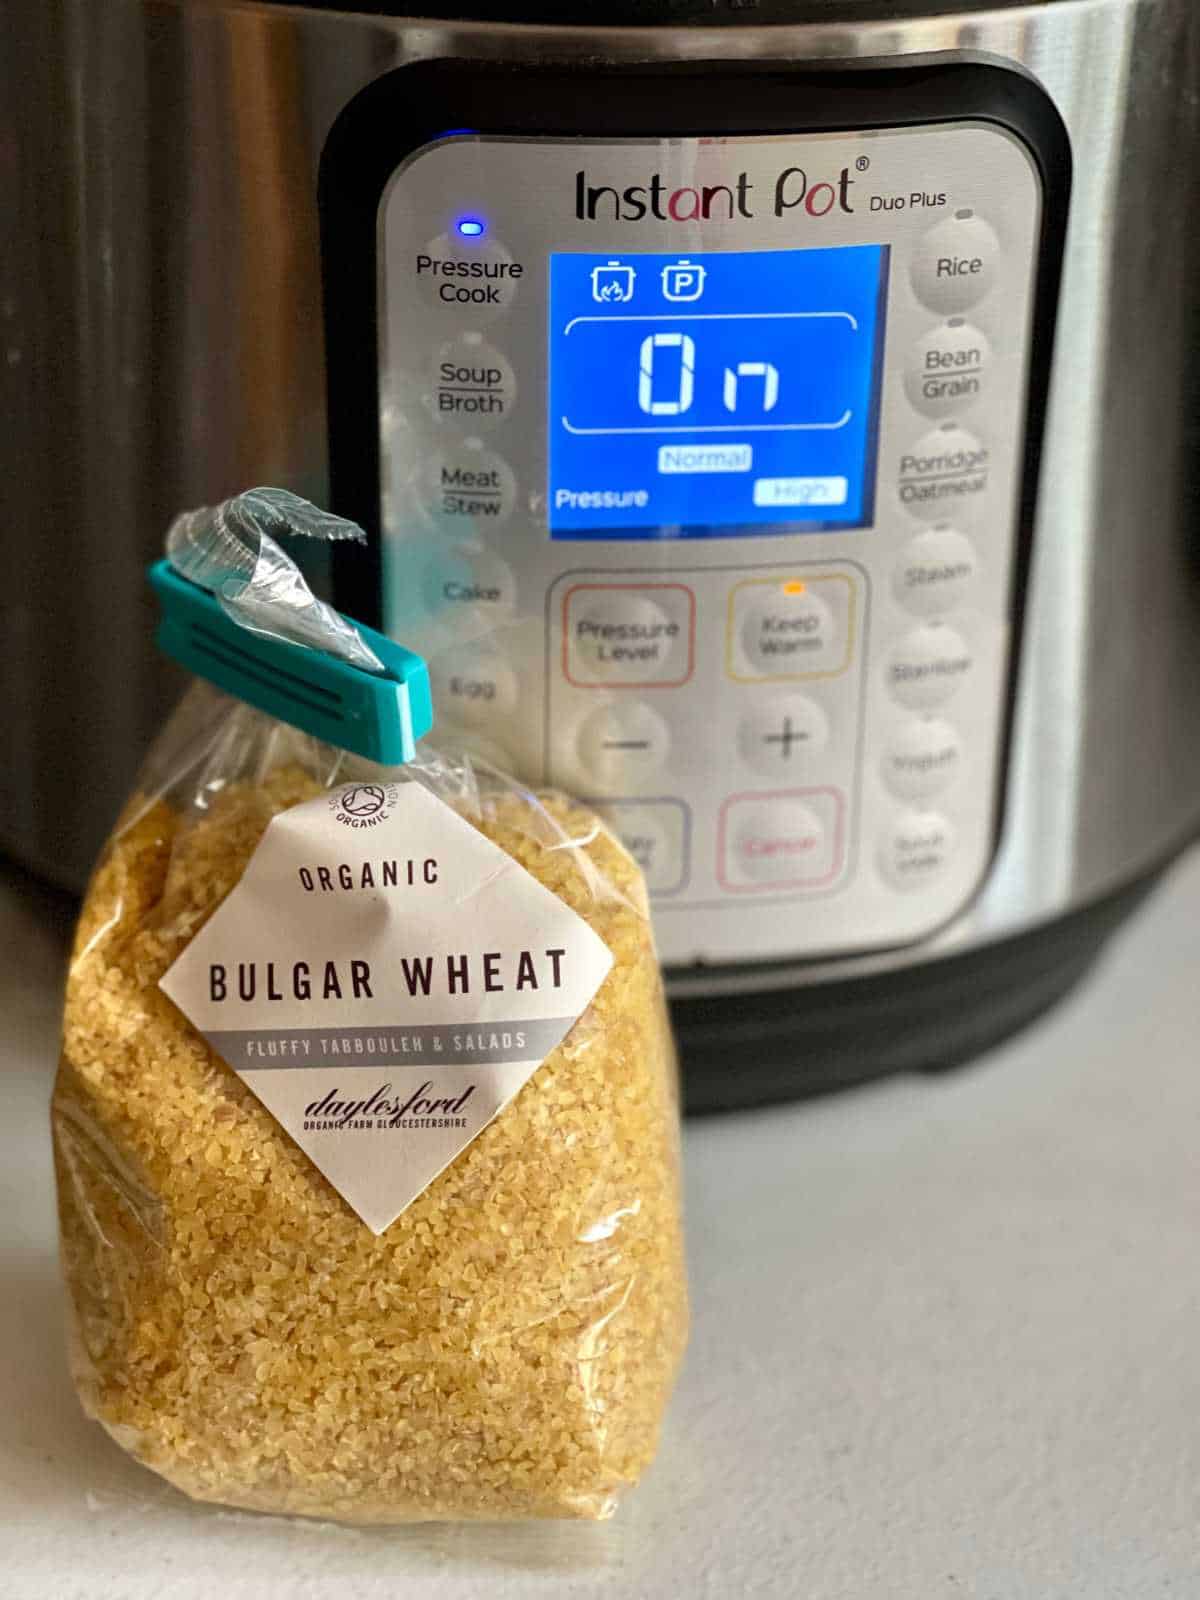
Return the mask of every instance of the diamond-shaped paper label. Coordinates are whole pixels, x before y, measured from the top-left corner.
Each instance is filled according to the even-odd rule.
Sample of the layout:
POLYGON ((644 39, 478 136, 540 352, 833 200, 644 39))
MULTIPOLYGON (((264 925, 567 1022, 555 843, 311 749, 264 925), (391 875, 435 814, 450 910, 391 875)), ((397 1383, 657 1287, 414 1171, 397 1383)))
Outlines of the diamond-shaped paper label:
POLYGON ((507 1104, 572 1027, 608 974, 613 957, 594 929, 525 869, 420 783, 345 785, 273 818, 237 886, 160 982, 163 990, 245 1082, 370 1228, 380 1234, 507 1104))

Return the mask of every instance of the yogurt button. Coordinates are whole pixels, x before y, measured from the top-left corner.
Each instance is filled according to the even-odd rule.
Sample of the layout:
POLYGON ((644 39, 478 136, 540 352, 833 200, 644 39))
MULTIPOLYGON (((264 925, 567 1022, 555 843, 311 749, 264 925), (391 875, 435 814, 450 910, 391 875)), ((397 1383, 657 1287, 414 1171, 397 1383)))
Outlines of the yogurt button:
POLYGON ((954 832, 947 819, 937 812, 910 812, 901 816, 882 836, 878 861, 883 875, 894 887, 903 891, 917 890, 934 881, 944 870, 954 848, 954 832))
POLYGON ((907 707, 922 709, 939 705, 950 699, 970 672, 974 661, 969 646, 956 630, 938 623, 929 623, 913 630, 905 636, 892 654, 886 666, 887 683, 892 696, 898 703, 907 707))
POLYGON ((992 359, 991 345, 981 331, 957 317, 933 329, 917 342, 905 376, 905 387, 912 405, 927 416, 941 417, 962 413, 978 400, 983 391, 992 359))
POLYGON ((963 311, 976 304, 988 291, 994 279, 1000 255, 1000 244, 992 227, 970 209, 962 209, 937 224, 923 237, 912 260, 911 277, 914 290, 921 302, 931 310, 950 313, 963 311))
POLYGON ((649 705, 635 700, 622 700, 598 708, 587 717, 579 731, 578 746, 581 760, 592 779, 608 791, 627 791, 658 771, 665 761, 670 742, 669 729, 663 717, 649 705))
POLYGON ((930 718, 906 722, 895 734, 886 751, 883 762, 883 778, 891 792, 902 799, 925 799, 945 789, 959 770, 962 760, 962 741, 953 726, 941 719, 930 718))
POLYGON ((947 611, 960 604, 976 576, 978 561, 974 547, 966 536, 953 528, 939 527, 917 534, 903 547, 893 575, 893 591, 904 608, 917 616, 929 616, 947 611))

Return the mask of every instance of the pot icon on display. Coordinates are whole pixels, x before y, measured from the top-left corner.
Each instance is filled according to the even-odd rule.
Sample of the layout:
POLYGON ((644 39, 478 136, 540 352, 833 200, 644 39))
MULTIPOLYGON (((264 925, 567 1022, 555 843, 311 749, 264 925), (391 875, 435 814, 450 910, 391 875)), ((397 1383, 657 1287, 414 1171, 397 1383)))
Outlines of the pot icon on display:
POLYGON ((635 268, 612 259, 607 264, 593 268, 591 274, 593 300, 607 304, 627 303, 632 299, 636 280, 635 268))
POLYGON ((692 263, 685 258, 663 267, 661 276, 663 297, 672 302, 686 302, 698 300, 702 295, 707 271, 702 265, 692 263))

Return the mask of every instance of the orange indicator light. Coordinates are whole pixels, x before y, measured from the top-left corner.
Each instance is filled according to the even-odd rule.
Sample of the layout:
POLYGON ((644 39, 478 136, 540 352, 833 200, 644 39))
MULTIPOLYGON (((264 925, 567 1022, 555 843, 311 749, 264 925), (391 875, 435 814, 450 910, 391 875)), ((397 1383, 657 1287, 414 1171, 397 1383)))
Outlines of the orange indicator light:
POLYGON ((806 584, 800 580, 789 580, 784 583, 783 588, 785 593, 791 595, 803 594, 806 589, 806 584))

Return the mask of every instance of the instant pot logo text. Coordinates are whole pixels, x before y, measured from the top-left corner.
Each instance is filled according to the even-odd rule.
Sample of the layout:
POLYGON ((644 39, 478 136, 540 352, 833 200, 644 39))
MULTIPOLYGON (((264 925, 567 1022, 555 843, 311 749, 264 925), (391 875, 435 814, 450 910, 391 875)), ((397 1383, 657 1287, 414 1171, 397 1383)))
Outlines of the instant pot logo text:
POLYGON ((575 183, 575 213, 578 220, 639 222, 650 217, 662 221, 731 221, 737 218, 751 219, 765 211, 779 218, 795 212, 815 219, 835 211, 853 214, 850 192, 855 182, 847 166, 831 177, 812 177, 804 168, 793 166, 782 170, 764 195, 764 186, 756 186, 744 171, 731 183, 693 186, 669 187, 657 173, 648 182, 618 189, 604 184, 592 185, 585 170, 577 171, 575 183))

